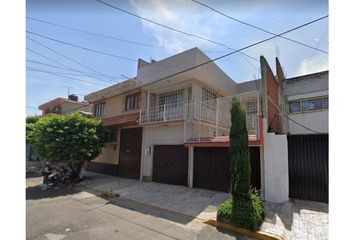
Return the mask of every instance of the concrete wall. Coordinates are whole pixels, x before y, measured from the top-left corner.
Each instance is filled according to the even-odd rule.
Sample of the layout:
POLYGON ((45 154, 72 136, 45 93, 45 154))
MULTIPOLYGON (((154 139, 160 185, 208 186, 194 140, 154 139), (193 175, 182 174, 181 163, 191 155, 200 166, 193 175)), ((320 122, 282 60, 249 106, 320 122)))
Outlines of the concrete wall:
MULTIPOLYGON (((264 151, 263 167, 262 172, 263 170, 264 182, 262 185, 264 186, 264 197, 266 201, 275 202, 283 202, 288 200, 289 188, 288 165, 288 160, 287 135, 277 135, 273 133, 268 133, 265 129, 264 134, 264 146, 263 153, 264 151)), ((267 126, 267 120, 264 119, 264 125, 267 126)))
POLYGON ((237 84, 220 69, 216 64, 212 62, 192 70, 177 75, 169 79, 165 79, 161 82, 157 81, 182 71, 203 63, 210 61, 210 59, 202 52, 198 48, 194 48, 175 55, 157 62, 146 65, 138 69, 137 80, 140 86, 146 89, 146 85, 155 84, 159 85, 162 82, 173 84, 179 81, 183 81, 194 78, 201 82, 206 84, 222 95, 234 95, 237 91, 237 84))
POLYGON ((114 164, 117 165, 119 162, 118 158, 119 154, 118 149, 120 148, 116 145, 118 144, 106 144, 102 149, 102 153, 95 159, 92 161, 95 162, 110 164, 114 164))
MULTIPOLYGON (((307 127, 308 128, 321 133, 328 133, 328 110, 323 111, 295 114, 289 114, 289 118, 307 127)), ((308 130, 301 126, 289 120, 288 127, 288 132, 291 134, 316 134, 312 131, 308 130)))
POLYGON ((143 178, 152 177, 153 155, 153 145, 175 145, 184 144, 184 127, 183 123, 181 124, 171 125, 162 125, 156 126, 144 127, 143 132, 143 140, 142 144, 143 146, 142 151, 143 149, 142 166, 142 172, 143 178), (145 153, 145 148, 151 146, 151 153, 149 157, 145 153))

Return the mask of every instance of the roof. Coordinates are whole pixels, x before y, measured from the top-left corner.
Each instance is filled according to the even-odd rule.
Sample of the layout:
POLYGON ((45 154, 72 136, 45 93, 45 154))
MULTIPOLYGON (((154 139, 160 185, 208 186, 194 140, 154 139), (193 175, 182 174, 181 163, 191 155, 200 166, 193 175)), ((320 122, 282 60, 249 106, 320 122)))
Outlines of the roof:
POLYGON ((106 118, 101 119, 103 123, 104 126, 112 126, 128 124, 136 124, 138 120, 139 116, 139 112, 136 113, 132 113, 118 116, 106 118))
POLYGON ((55 106, 63 104, 64 102, 75 103, 73 104, 84 105, 89 105, 89 103, 87 102, 83 102, 75 101, 60 97, 59 97, 43 104, 38 107, 40 110, 44 110, 55 107, 55 106))
POLYGON ((325 70, 325 71, 318 72, 304 75, 294 77, 290 78, 287 78, 284 80, 289 81, 296 80, 300 79, 305 78, 317 77, 321 75, 328 74, 329 72, 329 70, 325 70))

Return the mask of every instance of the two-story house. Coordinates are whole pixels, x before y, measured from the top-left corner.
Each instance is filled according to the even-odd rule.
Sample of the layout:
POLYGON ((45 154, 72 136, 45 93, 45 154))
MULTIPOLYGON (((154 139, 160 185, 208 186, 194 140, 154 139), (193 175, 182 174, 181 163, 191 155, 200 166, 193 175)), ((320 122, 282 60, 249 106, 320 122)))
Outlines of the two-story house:
POLYGON ((289 194, 289 180, 287 126, 287 93, 284 89, 286 80, 279 61, 276 58, 276 74, 273 73, 264 57, 260 58, 262 78, 238 84, 225 74, 219 67, 197 48, 194 48, 162 60, 149 62, 139 59, 136 77, 85 96, 85 100, 93 104, 93 116, 102 120, 104 125, 110 127, 115 134, 105 145, 100 156, 90 163, 89 170, 145 181, 150 181, 216 190, 228 191, 230 182, 229 137, 231 99, 238 96, 246 112, 246 120, 249 138, 251 169, 251 186, 261 190, 265 200, 278 202, 287 201, 289 194))
POLYGON ((78 101, 78 97, 74 94, 70 94, 67 99, 65 98, 59 97, 52 100, 48 102, 41 104, 38 108, 43 111, 42 112, 42 116, 47 116, 51 114, 67 114, 74 111, 78 110, 86 114, 90 114, 91 112, 91 106, 88 102, 84 101, 78 101))

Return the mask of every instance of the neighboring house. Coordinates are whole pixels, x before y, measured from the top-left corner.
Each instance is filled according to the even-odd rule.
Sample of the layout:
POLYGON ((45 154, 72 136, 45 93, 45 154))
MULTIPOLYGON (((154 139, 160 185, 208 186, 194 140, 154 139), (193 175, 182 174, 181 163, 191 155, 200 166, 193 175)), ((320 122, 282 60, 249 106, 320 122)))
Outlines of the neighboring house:
MULTIPOLYGON (((283 85, 285 98, 289 109, 289 118, 315 131, 328 134, 328 71, 321 72, 305 75, 287 79, 285 80, 283 85)), ((313 134, 314 132, 304 128, 297 124, 289 120, 287 128, 289 134, 313 134)))
POLYGON ((82 101, 83 102, 78 101, 78 97, 76 95, 72 94, 68 96, 68 99, 59 97, 54 99, 39 106, 39 109, 42 110, 42 116, 47 116, 51 114, 67 114, 74 111, 79 111, 84 113, 90 115, 91 111, 91 107, 88 102, 82 101))
MULTIPOLYGON (((78 97, 76 95, 72 94, 68 96, 68 99, 63 98, 59 97, 52 100, 43 104, 38 107, 42 112, 42 116, 48 116, 52 114, 64 114, 64 115, 74 111, 78 111, 88 116, 92 115, 91 114, 91 110, 92 106, 87 102, 82 101, 82 102, 78 101, 78 97)), ((26 161, 27 165, 29 165, 29 161, 34 162, 38 162, 39 157, 38 156, 33 150, 33 149, 31 145, 32 144, 26 143, 26 161)))
POLYGON ((93 115, 113 130, 113 135, 108 138, 100 156, 89 164, 89 170, 134 179, 226 191, 230 184, 229 137, 231 100, 235 95, 239 98, 245 110, 249 138, 252 186, 260 190, 267 201, 281 202, 287 200, 289 194, 287 136, 284 114, 286 104, 283 87, 285 78, 278 59, 276 59, 276 77, 273 73, 264 57, 260 57, 262 74, 261 79, 238 84, 229 77, 213 62, 195 68, 193 67, 211 60, 197 48, 194 48, 162 60, 149 62, 139 59, 136 77, 85 96, 85 100, 93 104, 93 115))
POLYGON ((289 175, 289 196, 291 197, 328 202, 328 106, 329 95, 328 86, 328 71, 321 72, 305 75, 287 79, 283 82, 284 96, 288 112, 288 117, 286 125, 288 135, 289 175))

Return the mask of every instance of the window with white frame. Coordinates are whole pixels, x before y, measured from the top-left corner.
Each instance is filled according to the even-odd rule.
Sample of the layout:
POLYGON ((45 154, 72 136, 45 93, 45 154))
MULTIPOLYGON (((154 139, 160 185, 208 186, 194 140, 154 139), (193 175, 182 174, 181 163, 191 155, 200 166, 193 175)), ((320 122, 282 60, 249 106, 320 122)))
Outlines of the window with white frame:
POLYGON ((167 92, 159 94, 159 105, 164 105, 168 106, 177 105, 183 104, 184 100, 184 89, 178 89, 178 90, 167 92))
POLYGON ((127 111, 135 109, 138 109, 140 104, 140 93, 134 93, 136 94, 127 95, 126 97, 125 106, 125 110, 127 111))
POLYGON ((318 97, 305 99, 301 99, 292 101, 289 101, 289 113, 298 113, 315 111, 324 110, 328 109, 328 96, 321 96, 323 97, 318 97))
POLYGON ((96 117, 100 117, 104 115, 105 113, 105 103, 103 102, 101 103, 95 104, 94 111, 94 116, 96 117))

